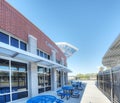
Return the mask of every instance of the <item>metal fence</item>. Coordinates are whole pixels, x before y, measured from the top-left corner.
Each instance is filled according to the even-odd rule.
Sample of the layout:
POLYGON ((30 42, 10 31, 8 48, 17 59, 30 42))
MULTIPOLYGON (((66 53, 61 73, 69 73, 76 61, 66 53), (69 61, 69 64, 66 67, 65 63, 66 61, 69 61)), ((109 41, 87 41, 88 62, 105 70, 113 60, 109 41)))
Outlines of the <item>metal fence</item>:
POLYGON ((117 67, 113 68, 109 70, 103 71, 98 73, 97 78, 97 85, 100 90, 110 99, 112 103, 120 103, 120 67, 117 67))

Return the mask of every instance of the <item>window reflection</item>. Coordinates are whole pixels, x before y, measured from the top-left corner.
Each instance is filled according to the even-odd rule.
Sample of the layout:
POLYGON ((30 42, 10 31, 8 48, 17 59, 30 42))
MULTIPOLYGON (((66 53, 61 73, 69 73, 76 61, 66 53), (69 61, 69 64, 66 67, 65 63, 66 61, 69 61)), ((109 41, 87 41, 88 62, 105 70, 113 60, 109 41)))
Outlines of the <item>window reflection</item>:
POLYGON ((11 83, 12 89, 11 87, 12 91, 11 90, 12 94, 11 92, 12 97, 12 100, 14 100, 26 97, 28 96, 27 85, 27 64, 16 62, 11 61, 11 63, 10 65, 8 60, 0 59, 0 103, 5 103, 10 101, 10 85, 11 83), (10 84, 10 78, 12 81, 10 84), (11 70, 9 69, 11 68, 11 70), (10 74, 11 72, 11 76, 10 74), (11 64, 11 67, 10 66, 11 64), (5 94, 6 93, 8 94, 5 94))
POLYGON ((11 38, 11 45, 15 47, 19 48, 19 41, 16 39, 12 37, 11 38))
POLYGON ((20 41, 20 49, 27 51, 25 50, 27 50, 27 46, 24 42, 20 41))
POLYGON ((6 93, 10 92, 10 84, 9 81, 10 83, 9 78, 9 72, 3 71, 1 71, 0 74, 0 95, 2 93, 6 93))
POLYGON ((59 71, 57 71, 57 87, 61 87, 61 72, 59 71))
POLYGON ((44 87, 44 74, 39 73, 38 76, 38 84, 40 88, 44 87))
POLYGON ((40 93, 46 91, 51 90, 51 73, 49 68, 39 67, 38 68, 38 88, 39 86, 38 91, 40 93))
POLYGON ((12 61, 11 63, 12 75, 12 90, 13 92, 18 91, 20 91, 27 90, 27 73, 26 72, 27 68, 26 64, 15 62, 12 61))
POLYGON ((67 83, 66 78, 67 78, 67 74, 65 72, 64 74, 64 85, 68 84, 67 83))
POLYGON ((0 42, 2 42, 8 44, 9 44, 9 36, 1 32, 0 33, 0 42))
POLYGON ((9 61, 8 60, 0 59, 0 70, 9 70, 9 61))
POLYGON ((8 60, 0 59, 0 94, 5 93, 9 93, 10 91, 10 82, 9 84, 10 80, 9 75, 9 71, 5 71, 8 70, 9 70, 9 61, 8 60))
POLYGON ((45 76, 45 86, 47 87, 51 85, 51 80, 50 69, 45 68, 45 73, 46 71, 45 76))

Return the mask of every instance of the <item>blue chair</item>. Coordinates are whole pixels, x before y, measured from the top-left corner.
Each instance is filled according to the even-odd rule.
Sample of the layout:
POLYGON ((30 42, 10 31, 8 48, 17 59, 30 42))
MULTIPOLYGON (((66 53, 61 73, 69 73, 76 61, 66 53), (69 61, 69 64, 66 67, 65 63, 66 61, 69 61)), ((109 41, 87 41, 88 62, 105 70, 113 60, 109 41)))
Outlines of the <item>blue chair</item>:
POLYGON ((65 96, 65 94, 63 90, 61 89, 60 89, 56 91, 58 96, 62 96, 61 97, 62 100, 65 96))
POLYGON ((79 98, 80 94, 80 91, 78 90, 74 90, 72 95, 70 96, 73 97, 79 98))
POLYGON ((56 103, 64 103, 64 101, 60 99, 58 99, 57 98, 56 103))
POLYGON ((75 90, 77 87, 77 83, 75 82, 73 82, 72 84, 72 88, 73 86, 75 90))
POLYGON ((70 91, 70 87, 68 86, 63 86, 62 89, 63 89, 63 93, 61 97, 61 99, 65 97, 66 95, 67 101, 69 99, 71 95, 70 91))
POLYGON ((83 90, 82 83, 83 82, 79 82, 78 84, 78 88, 79 90, 83 90))
POLYGON ((60 89, 56 91, 58 96, 62 96, 60 95, 64 92, 62 91, 64 90, 60 89))

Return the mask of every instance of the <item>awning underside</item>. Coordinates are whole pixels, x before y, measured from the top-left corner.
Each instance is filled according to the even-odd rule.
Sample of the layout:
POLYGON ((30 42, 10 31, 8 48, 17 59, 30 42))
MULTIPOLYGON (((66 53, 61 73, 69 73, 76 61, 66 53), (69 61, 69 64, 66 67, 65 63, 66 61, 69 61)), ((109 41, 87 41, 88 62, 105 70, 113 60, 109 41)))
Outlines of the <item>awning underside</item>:
POLYGON ((0 43, 0 54, 5 56, 17 59, 19 59, 30 62, 35 62, 35 63, 47 66, 50 68, 56 68, 67 72, 71 72, 68 68, 64 66, 52 61, 41 57, 26 51, 24 51, 20 49, 13 47, 7 44, 5 44, 1 42, 0 43))

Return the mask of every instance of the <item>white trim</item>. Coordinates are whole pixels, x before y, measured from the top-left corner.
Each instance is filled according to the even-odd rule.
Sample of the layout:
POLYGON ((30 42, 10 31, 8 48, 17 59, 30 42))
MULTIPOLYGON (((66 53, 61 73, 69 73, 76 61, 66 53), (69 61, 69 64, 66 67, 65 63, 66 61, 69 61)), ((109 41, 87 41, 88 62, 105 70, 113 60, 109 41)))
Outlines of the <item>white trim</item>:
POLYGON ((30 37, 36 40, 37 42, 37 38, 32 35, 29 34, 28 37, 30 37))
MULTIPOLYGON (((36 55, 37 54, 33 54, 27 51, 22 50, 18 48, 16 48, 7 44, 0 42, 0 48, 7 50, 9 50, 11 52, 15 52, 16 53, 17 51, 18 55, 20 54, 24 56, 30 57, 32 59, 30 60, 29 58, 28 63, 30 61, 34 62, 38 61, 42 61, 41 60, 49 64, 52 64, 63 69, 64 70, 68 72, 71 72, 68 68, 64 66, 52 61, 41 57, 36 55)), ((18 56, 15 57, 13 58, 20 59, 16 57, 18 56)), ((23 59, 26 61, 24 57, 23 59)))
POLYGON ((3 59, 14 61, 24 63, 28 64, 28 61, 26 61, 18 59, 13 58, 6 56, 0 55, 0 58, 3 59))
POLYGON ((42 67, 47 68, 51 68, 45 65, 39 64, 38 64, 36 65, 42 67))

